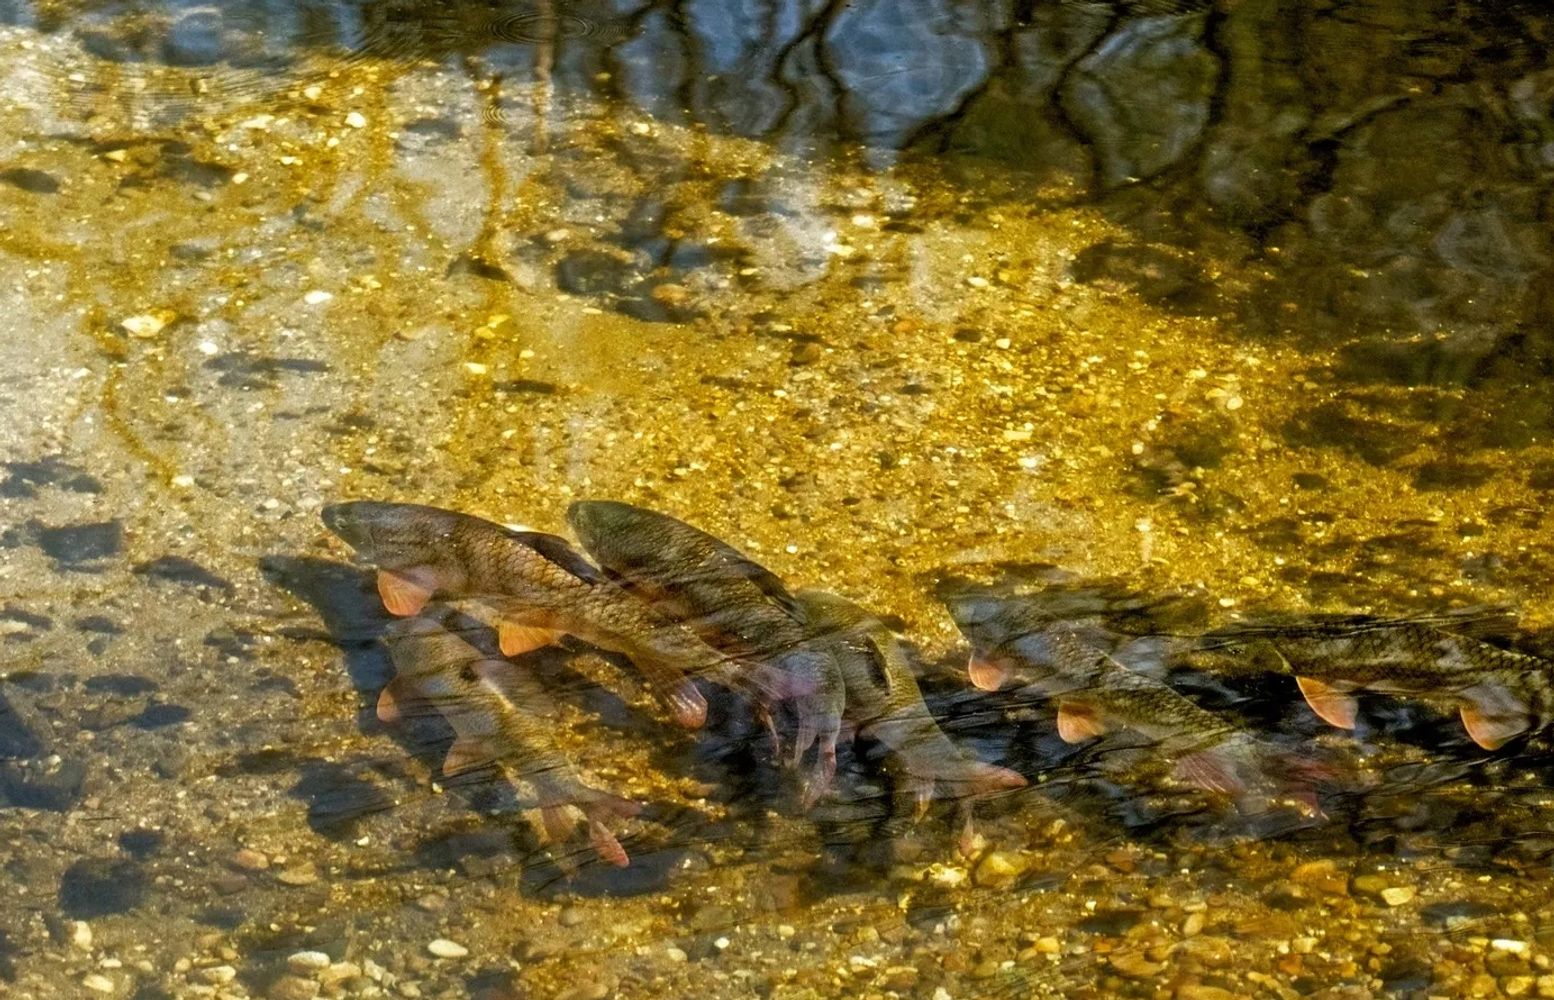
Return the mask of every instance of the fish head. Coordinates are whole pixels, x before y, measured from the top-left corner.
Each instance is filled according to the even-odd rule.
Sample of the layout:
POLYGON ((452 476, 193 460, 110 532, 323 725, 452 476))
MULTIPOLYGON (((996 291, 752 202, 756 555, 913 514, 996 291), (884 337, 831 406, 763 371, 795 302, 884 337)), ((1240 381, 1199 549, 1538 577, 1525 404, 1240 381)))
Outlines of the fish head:
POLYGON ((327 528, 354 548, 361 556, 384 568, 438 563, 439 559, 438 545, 452 534, 454 514, 416 505, 366 501, 349 501, 325 506, 319 515, 327 528))

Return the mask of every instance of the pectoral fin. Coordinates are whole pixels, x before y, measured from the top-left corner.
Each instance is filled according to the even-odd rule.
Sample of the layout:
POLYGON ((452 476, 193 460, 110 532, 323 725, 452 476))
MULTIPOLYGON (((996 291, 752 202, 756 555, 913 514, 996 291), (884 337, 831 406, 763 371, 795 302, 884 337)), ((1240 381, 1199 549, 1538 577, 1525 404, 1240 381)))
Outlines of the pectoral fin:
POLYGON ((1341 687, 1308 677, 1296 677, 1297 683, 1308 704, 1319 717, 1330 724, 1339 728, 1350 730, 1355 729, 1358 703, 1353 694, 1341 687))
POLYGON ((446 755, 442 767, 444 774, 451 776, 481 767, 493 760, 493 756, 481 741, 459 735, 454 741, 446 755))
POLYGON ((1492 682, 1484 682, 1473 686, 1459 693, 1463 701, 1460 710, 1461 718, 1470 737, 1483 749, 1495 750, 1530 728, 1532 720, 1527 705, 1503 686, 1492 682))
POLYGON ((501 652, 507 656, 519 656, 556 643, 565 633, 541 627, 520 624, 504 619, 498 623, 498 636, 501 652))
POLYGON ((420 613, 437 589, 436 572, 428 567, 423 566, 394 571, 379 569, 377 576, 378 591, 386 609, 392 614, 398 616, 411 616, 420 613))
POLYGON ((1104 722, 1098 713, 1091 707, 1072 701, 1060 702, 1057 718, 1057 726, 1060 737, 1067 743, 1074 744, 1103 735, 1107 731, 1104 722))
POLYGON ((411 683, 402 676, 396 676, 381 690, 376 705, 376 715, 381 723, 392 724, 403 720, 407 714, 414 714, 410 707, 411 703, 421 700, 419 694, 411 683))
POLYGON ((968 664, 968 674, 973 686, 982 691, 997 691, 1007 679, 1007 670, 974 653, 968 664))

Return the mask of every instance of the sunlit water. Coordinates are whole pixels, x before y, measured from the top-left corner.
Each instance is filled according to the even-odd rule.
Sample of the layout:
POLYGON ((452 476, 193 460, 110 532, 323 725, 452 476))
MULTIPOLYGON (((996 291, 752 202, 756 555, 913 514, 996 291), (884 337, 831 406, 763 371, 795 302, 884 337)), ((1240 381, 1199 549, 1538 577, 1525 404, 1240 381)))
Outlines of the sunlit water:
POLYGON ((1364 780, 1326 793, 1320 822, 1262 822, 1059 741, 1050 704, 970 689, 964 647, 938 597, 948 581, 1098 589, 1103 607, 1187 632, 1266 612, 1415 613, 1494 603, 1518 610, 1522 649, 1547 648, 1554 415, 1554 23, 1532 4, 1372 3, 696 3, 652 4, 0 4, 0 398, 4 405, 0 603, 0 992, 22 997, 401 997, 1554 996, 1548 734, 1480 751, 1450 716, 1413 701, 1368 696, 1353 735, 1323 727, 1286 678, 1179 676, 1181 690, 1283 745, 1330 745, 1357 756, 1364 780), (884 616, 914 644, 930 705, 954 739, 1030 778, 1030 788, 979 806, 976 853, 963 858, 947 803, 914 825, 864 744, 844 750, 837 797, 806 814, 743 703, 717 692, 706 732, 671 730, 631 677, 586 651, 535 654, 564 707, 556 740, 592 777, 648 806, 625 830, 626 870, 537 843, 514 790, 488 772, 443 780, 446 728, 380 725, 372 708, 390 670, 377 638, 387 618, 366 574, 317 520, 321 505, 350 496, 423 501, 557 532, 573 499, 617 497, 680 516, 729 540, 791 584, 839 591, 884 616))

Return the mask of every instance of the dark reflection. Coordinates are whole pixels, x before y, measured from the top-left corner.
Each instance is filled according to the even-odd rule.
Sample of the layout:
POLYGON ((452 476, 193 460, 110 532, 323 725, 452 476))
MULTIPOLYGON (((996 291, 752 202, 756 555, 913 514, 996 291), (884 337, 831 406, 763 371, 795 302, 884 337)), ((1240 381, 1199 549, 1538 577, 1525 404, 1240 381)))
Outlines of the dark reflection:
MULTIPOLYGON (((1291 0, 1212 4, 905 0, 804 4, 783 0, 659 4, 381 3, 294 2, 230 7, 105 3, 38 5, 10 0, 0 18, 73 36, 92 56, 148 73, 160 67, 190 72, 193 85, 150 77, 132 98, 157 115, 211 107, 310 78, 316 57, 405 60, 474 57, 492 74, 635 106, 667 121, 697 124, 819 152, 859 142, 891 159, 929 157, 987 198, 1028 203, 1044 180, 1074 181, 1073 197, 1095 200, 1135 234, 1132 242, 1100 244, 1074 263, 1078 281, 1116 283, 1167 309, 1224 316, 1249 334, 1349 342, 1339 374, 1345 381, 1448 385, 1515 384, 1554 365, 1549 183, 1554 174, 1553 20, 1531 3, 1349 2, 1317 7, 1291 0), (1201 251, 1246 263, 1250 284, 1220 288, 1197 260, 1201 251)), ((565 260, 560 284, 620 297, 623 309, 643 318, 681 320, 697 311, 666 293, 647 296, 628 260, 565 260)), ((623 232, 623 243, 669 273, 696 266, 696 249, 659 245, 658 225, 645 243, 623 232)), ((243 362, 222 372, 234 384, 271 383, 291 362, 243 362)), ((767 192, 732 182, 730 212, 781 210, 767 192)), ((1540 393, 1526 422, 1547 430, 1551 401, 1540 393)), ((5 175, 32 191, 49 185, 18 167, 5 175)))

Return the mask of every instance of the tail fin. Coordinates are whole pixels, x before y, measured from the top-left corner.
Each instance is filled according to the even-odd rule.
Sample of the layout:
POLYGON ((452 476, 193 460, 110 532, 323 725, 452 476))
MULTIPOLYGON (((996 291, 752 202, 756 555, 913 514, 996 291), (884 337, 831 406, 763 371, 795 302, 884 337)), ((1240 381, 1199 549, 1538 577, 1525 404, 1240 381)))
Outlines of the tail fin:
POLYGON ((1322 816, 1317 793, 1320 786, 1342 780, 1344 769, 1329 752, 1312 748, 1299 751, 1289 750, 1259 741, 1247 734, 1238 734, 1214 747, 1184 755, 1176 763, 1176 773, 1179 778, 1200 788, 1236 799, 1241 807, 1250 812, 1264 812, 1269 804, 1288 803, 1308 817, 1322 816))
POLYGON ((590 840, 596 855, 602 860, 617 867, 628 867, 630 859, 611 828, 614 823, 638 815, 643 807, 638 803, 594 789, 585 788, 579 791, 570 802, 548 802, 541 806, 541 815, 547 840, 553 844, 558 844, 570 838, 578 822, 568 807, 574 807, 583 814, 586 821, 590 840))

